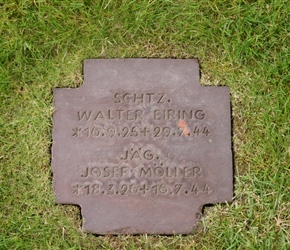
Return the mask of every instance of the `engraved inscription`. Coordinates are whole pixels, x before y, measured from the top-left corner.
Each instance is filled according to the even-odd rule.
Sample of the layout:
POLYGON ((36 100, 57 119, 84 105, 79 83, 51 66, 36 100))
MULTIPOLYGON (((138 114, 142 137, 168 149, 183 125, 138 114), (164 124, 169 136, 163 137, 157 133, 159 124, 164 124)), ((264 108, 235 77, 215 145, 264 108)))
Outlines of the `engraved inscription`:
MULTIPOLYGON (((77 117, 78 121, 93 121, 114 120, 125 120, 129 121, 136 120, 142 120, 146 118, 144 112, 139 109, 124 109, 120 108, 115 110, 108 109, 110 110, 93 110, 77 111, 77 117)), ((164 109, 155 109, 152 113, 153 120, 177 120, 181 119, 196 120, 203 120, 206 115, 203 110, 186 110, 164 109)))
POLYGON ((124 166, 120 167, 119 166, 115 166, 111 167, 107 166, 103 167, 95 166, 93 167, 87 167, 83 173, 82 172, 81 177, 85 178, 88 177, 93 176, 91 177, 106 178, 121 178, 127 175, 128 173, 128 167, 124 166))
POLYGON ((165 93, 159 93, 149 92, 147 93, 116 93, 112 95, 113 104, 117 109, 99 110, 77 110, 76 117, 79 124, 71 128, 71 136, 74 138, 91 138, 100 139, 104 137, 111 138, 143 138, 150 137, 154 139, 175 138, 187 138, 191 140, 196 137, 201 138, 211 137, 213 130, 209 124, 205 120, 207 116, 205 109, 174 109, 167 106, 175 101, 165 93), (127 121, 131 125, 112 125, 111 121, 127 121), (137 106, 144 104, 151 106, 155 105, 154 109, 147 109, 145 110, 137 106), (175 121, 175 126, 165 123, 175 121), (165 122, 162 126, 160 124, 161 120, 165 122), (162 107, 167 108, 156 108, 156 105, 162 107), (120 106, 122 104, 127 106, 120 106))
POLYGON ((174 168, 167 167, 163 167, 162 165, 157 167, 141 168, 140 170, 139 177, 150 177, 148 178, 155 177, 164 177, 183 178, 187 178, 203 176, 202 175, 200 167, 196 166, 190 167, 186 166, 182 168, 183 167, 172 167, 174 168))
POLYGON ((129 127, 130 126, 120 127, 115 127, 111 126, 107 128, 102 126, 78 127, 72 128, 72 134, 71 132, 72 137, 81 138, 96 138, 105 136, 110 137, 117 137, 121 138, 128 137, 151 137, 156 138, 177 137, 181 137, 184 135, 187 137, 197 137, 206 136, 206 137, 211 135, 212 129, 207 125, 194 125, 190 126, 188 125, 184 126, 179 123, 176 128, 156 126, 144 127, 135 126, 129 127))
POLYGON ((158 166, 152 166, 140 167, 136 166, 133 170, 130 166, 102 166, 98 164, 91 167, 86 167, 82 173, 81 173, 80 177, 85 178, 89 177, 98 178, 120 178, 131 177, 133 176, 143 178, 141 177, 150 178, 195 178, 202 177, 202 169, 196 165, 190 166, 190 164, 186 166, 176 166, 170 167, 166 166, 162 163, 158 166))
POLYGON ((79 111, 77 112, 77 116, 79 121, 99 121, 107 119, 108 120, 142 120, 142 117, 143 111, 138 109, 136 110, 132 110, 116 109, 116 110, 96 111, 79 111))
POLYGON ((204 110, 196 110, 198 111, 190 110, 178 110, 170 109, 166 110, 156 109, 158 110, 154 110, 153 115, 154 120, 171 120, 188 119, 192 120, 193 119, 201 120, 204 119, 205 115, 203 111, 204 110))
POLYGON ((208 183, 204 183, 203 178, 204 175, 203 170, 197 163, 189 162, 182 164, 175 164, 169 159, 170 155, 162 152, 156 148, 144 147, 137 147, 131 144, 131 147, 125 148, 123 152, 118 156, 121 162, 119 164, 98 162, 93 162, 80 168, 82 170, 79 175, 81 179, 72 183, 72 193, 78 195, 159 195, 178 196, 182 195, 186 196, 209 195, 213 192, 213 188, 208 183))
MULTIPOLYGON (((156 93, 152 92, 142 93, 118 93, 112 94, 112 100, 113 108, 105 110, 104 109, 80 110, 76 111, 76 121, 78 124, 72 128, 71 135, 74 138, 86 139, 87 138, 97 139, 138 138, 152 138, 153 140, 170 138, 174 139, 183 138, 187 140, 194 140, 200 138, 210 138, 214 131, 206 121, 207 115, 205 110, 201 108, 192 109, 174 108, 170 106, 174 103, 174 99, 170 97, 165 93, 156 93), (112 124, 113 121, 127 121, 122 125, 112 124), (155 107, 145 109, 140 106, 145 104, 148 107, 155 107), (159 122, 163 122, 162 126, 159 122)), ((76 195, 149 195, 186 196, 209 195, 213 192, 213 188, 203 181, 204 172, 202 168, 197 164, 190 162, 179 164, 173 162, 169 158, 169 154, 160 152, 157 148, 143 147, 132 145, 115 157, 121 162, 117 163, 99 162, 90 163, 80 168, 82 172, 79 174, 80 180, 72 183, 72 193, 76 195)))
POLYGON ((131 148, 131 150, 125 150, 125 151, 124 155, 119 159, 124 160, 131 160, 138 159, 143 160, 141 159, 148 160, 152 160, 155 156, 152 151, 150 149, 142 151, 142 148, 137 149, 131 148))
POLYGON ((189 196, 208 195, 213 192, 213 188, 207 184, 189 183, 172 183, 171 185, 162 183, 163 182, 150 183, 145 181, 141 183, 121 182, 118 184, 112 182, 108 183, 98 182, 87 182, 79 183, 81 182, 73 183, 71 187, 72 194, 77 195, 126 195, 124 196, 133 195, 163 195, 174 196, 178 195, 189 196))
POLYGON ((126 93, 124 94, 120 93, 116 93, 114 96, 114 102, 117 103, 124 103, 139 104, 146 103, 150 104, 153 103, 162 104, 166 102, 170 102, 170 99, 167 99, 166 94, 164 93, 126 93))

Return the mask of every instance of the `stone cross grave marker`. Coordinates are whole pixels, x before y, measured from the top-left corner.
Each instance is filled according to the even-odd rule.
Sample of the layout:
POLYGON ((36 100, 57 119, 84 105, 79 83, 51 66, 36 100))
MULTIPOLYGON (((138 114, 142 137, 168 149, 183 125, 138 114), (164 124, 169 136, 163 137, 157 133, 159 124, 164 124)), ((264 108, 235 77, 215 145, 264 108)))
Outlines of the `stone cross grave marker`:
POLYGON ((201 217, 202 208, 206 204, 231 202, 233 194, 233 170, 231 144, 231 122, 229 88, 212 86, 207 87, 199 85, 199 65, 197 60, 186 59, 90 59, 84 61, 84 84, 76 89, 60 88, 54 89, 53 141, 52 152, 53 183, 57 203, 80 205, 83 218, 83 230, 97 234, 190 234, 201 217))

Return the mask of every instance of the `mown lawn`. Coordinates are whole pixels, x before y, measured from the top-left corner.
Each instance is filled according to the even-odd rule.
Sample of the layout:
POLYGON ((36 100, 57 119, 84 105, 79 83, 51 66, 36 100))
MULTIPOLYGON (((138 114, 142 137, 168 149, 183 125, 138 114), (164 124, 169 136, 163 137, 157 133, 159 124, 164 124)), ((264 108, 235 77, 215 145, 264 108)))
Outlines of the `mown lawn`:
POLYGON ((122 0, 72 0, 34 0, 0 1, 0 101, 1 105, 0 128, 0 249, 290 249, 290 66, 290 2, 285 0, 268 1, 176 0, 122 0), (207 207, 199 227, 194 235, 186 236, 96 236, 81 232, 80 209, 75 206, 54 204, 50 158, 53 103, 52 88, 57 87, 75 87, 81 85, 83 60, 87 58, 129 58, 133 57, 160 58, 198 58, 201 66, 201 83, 208 85, 225 85, 230 87, 232 108, 234 157, 235 163, 235 197, 232 203, 207 207))

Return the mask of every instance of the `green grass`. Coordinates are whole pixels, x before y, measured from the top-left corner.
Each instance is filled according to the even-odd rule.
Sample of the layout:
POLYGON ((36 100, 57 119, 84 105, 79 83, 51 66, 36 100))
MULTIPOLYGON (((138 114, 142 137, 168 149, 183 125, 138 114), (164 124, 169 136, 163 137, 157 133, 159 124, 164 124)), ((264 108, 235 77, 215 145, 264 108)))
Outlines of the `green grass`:
POLYGON ((281 0, 264 1, 180 0, 147 0, 125 1, 64 0, 0 1, 0 165, 0 249, 290 249, 290 116, 290 2, 281 0), (195 234, 190 236, 103 236, 99 237, 80 232, 81 221, 79 207, 55 204, 52 186, 50 155, 53 105, 52 88, 57 87, 75 87, 82 84, 82 65, 85 58, 113 58, 117 57, 200 58, 202 84, 230 86, 233 123, 233 139, 235 162, 235 200, 230 204, 207 207, 201 223, 195 234))

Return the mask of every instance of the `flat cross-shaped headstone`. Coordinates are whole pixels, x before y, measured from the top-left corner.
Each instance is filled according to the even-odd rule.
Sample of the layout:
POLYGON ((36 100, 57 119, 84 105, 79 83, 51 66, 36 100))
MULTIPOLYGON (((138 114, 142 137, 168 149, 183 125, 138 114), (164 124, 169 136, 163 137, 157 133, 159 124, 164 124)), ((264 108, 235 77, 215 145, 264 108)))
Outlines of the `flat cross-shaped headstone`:
POLYGON ((53 136, 52 157, 53 181, 57 203, 80 205, 83 218, 83 230, 97 234, 184 234, 191 233, 199 220, 204 204, 231 202, 233 193, 233 172, 231 142, 231 123, 229 89, 225 87, 207 87, 199 85, 199 66, 197 60, 165 59, 91 59, 84 62, 84 85, 75 89, 54 89, 55 111, 53 117, 53 136))

